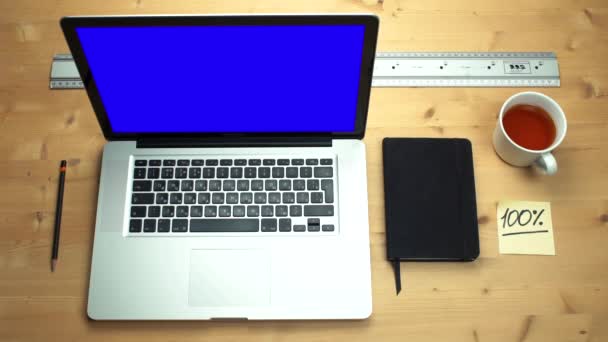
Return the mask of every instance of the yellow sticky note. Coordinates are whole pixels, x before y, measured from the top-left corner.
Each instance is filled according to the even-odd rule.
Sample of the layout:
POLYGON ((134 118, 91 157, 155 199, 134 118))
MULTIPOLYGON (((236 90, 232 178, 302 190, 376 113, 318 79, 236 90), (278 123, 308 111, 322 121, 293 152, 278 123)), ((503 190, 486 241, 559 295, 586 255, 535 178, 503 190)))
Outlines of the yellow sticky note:
POLYGON ((549 255, 555 255, 555 251, 550 203, 546 202, 514 201, 500 201, 497 207, 497 219, 499 247, 500 254, 526 254, 549 255))

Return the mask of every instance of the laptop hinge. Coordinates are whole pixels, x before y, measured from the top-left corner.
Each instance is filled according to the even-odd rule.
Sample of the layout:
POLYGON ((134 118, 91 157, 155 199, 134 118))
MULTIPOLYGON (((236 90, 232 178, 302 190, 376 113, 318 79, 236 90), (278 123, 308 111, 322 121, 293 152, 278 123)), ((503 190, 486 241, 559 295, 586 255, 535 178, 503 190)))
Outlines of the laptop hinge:
POLYGON ((332 139, 327 137, 316 137, 312 138, 304 137, 278 138, 258 137, 240 137, 238 138, 142 138, 137 140, 137 148, 199 148, 222 147, 328 147, 332 146, 332 139))

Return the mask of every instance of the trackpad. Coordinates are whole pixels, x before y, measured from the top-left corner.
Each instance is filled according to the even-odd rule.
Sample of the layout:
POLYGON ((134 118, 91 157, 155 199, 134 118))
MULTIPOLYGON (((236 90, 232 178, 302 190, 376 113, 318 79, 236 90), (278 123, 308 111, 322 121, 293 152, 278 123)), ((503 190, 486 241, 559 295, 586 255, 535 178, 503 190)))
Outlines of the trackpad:
POLYGON ((189 302, 190 306, 260 306, 270 304, 270 260, 268 251, 256 249, 197 249, 191 251, 190 260, 189 302))

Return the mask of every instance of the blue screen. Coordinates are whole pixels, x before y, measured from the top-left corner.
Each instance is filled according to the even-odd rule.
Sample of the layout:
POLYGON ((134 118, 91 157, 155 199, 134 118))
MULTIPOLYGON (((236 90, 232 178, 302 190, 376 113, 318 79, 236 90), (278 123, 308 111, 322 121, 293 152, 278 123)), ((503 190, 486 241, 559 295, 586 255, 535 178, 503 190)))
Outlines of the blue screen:
POLYGON ((114 133, 167 133, 190 132, 218 133, 243 132, 253 133, 272 132, 353 132, 355 124, 364 36, 364 25, 270 25, 264 26, 79 27, 77 33, 114 133))

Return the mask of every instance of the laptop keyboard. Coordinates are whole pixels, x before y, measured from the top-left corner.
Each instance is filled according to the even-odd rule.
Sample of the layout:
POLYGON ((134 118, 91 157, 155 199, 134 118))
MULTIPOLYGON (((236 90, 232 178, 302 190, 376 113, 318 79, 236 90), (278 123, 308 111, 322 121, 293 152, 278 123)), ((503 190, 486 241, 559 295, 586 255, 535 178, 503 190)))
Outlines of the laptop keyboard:
POLYGON ((128 230, 131 235, 187 233, 253 233, 260 232, 282 234, 297 232, 315 232, 325 234, 337 231, 335 163, 334 158, 265 158, 185 159, 139 158, 135 157, 133 164, 128 230))

